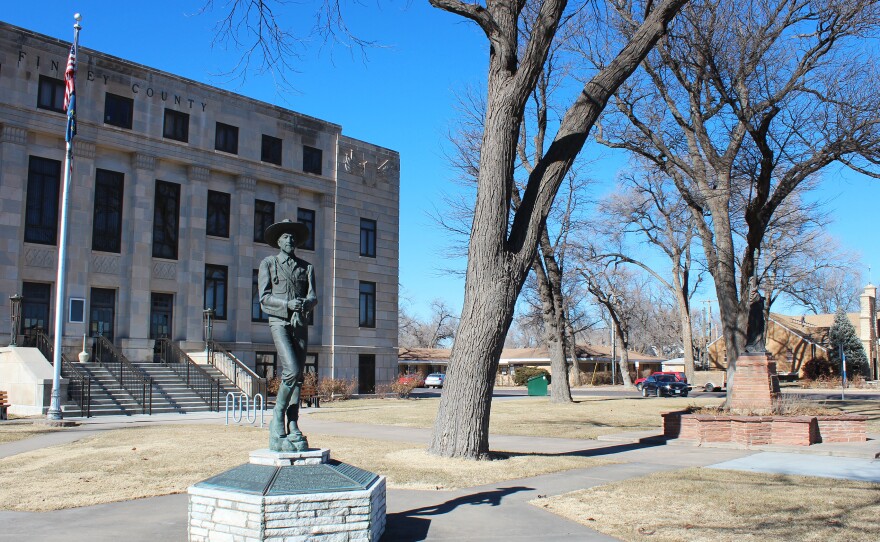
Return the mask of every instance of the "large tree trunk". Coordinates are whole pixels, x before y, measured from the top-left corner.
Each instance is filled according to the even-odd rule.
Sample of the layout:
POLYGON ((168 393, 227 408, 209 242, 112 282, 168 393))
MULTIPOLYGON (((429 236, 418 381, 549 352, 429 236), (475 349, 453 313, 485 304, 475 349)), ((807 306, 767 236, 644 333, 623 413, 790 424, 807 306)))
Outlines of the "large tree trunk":
POLYGON ((513 317, 514 306, 534 255, 550 209, 560 185, 612 93, 625 81, 651 50, 686 0, 664 0, 645 20, 616 58, 590 80, 563 117, 556 137, 530 175, 521 202, 509 222, 517 143, 525 106, 539 76, 566 5, 566 0, 544 0, 525 47, 521 47, 518 17, 523 4, 509 1, 488 2, 485 7, 456 0, 429 0, 433 5, 472 20, 482 28, 490 42, 487 93, 473 223, 470 238, 463 310, 428 451, 446 457, 484 458, 488 453, 488 433, 491 398, 502 346, 513 317))
POLYGON ((571 363, 569 370, 569 388, 576 386, 582 385, 582 376, 578 359, 575 333, 568 315, 568 311, 564 309, 565 313, 565 346, 566 354, 571 363))
POLYGON ((621 375, 622 383, 625 388, 632 388, 633 386, 629 371, 628 350, 628 332, 622 329, 621 325, 617 325, 616 328, 618 340, 621 346, 620 351, 620 355, 618 363, 619 371, 621 375))
POLYGON ((474 266, 469 264, 465 301, 459 328, 452 351, 429 449, 431 453, 449 457, 488 458, 488 443, 490 407, 501 351, 511 322, 520 285, 514 283, 503 268, 482 265, 480 271, 492 270, 486 281, 471 280, 474 266))
POLYGON ((694 373, 695 369, 693 347, 693 337, 692 322, 687 289, 687 285, 683 285, 678 273, 673 273, 673 277, 675 290, 679 312, 680 321, 685 373, 689 382, 693 382, 695 377, 694 373))

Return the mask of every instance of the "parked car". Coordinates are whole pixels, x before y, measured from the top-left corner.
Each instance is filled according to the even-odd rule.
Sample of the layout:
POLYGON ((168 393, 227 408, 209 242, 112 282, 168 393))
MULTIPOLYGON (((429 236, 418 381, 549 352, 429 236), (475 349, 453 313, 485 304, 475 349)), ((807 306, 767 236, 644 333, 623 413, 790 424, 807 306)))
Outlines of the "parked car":
POLYGON ((668 396, 676 396, 687 397, 689 390, 688 384, 680 381, 674 375, 660 374, 655 373, 647 378, 642 384, 641 394, 645 397, 652 395, 656 395, 657 397, 668 396))
POLYGON ((441 373, 433 373, 428 375, 425 379, 425 387, 430 388, 442 388, 445 378, 445 374, 441 373))
MULTIPOLYGON (((657 375, 670 375, 675 376, 678 381, 686 384, 688 383, 686 375, 684 372, 658 371, 660 372, 655 372, 650 376, 657 375)), ((643 377, 635 380, 634 384, 638 391, 642 391, 642 386, 646 378, 643 377)))

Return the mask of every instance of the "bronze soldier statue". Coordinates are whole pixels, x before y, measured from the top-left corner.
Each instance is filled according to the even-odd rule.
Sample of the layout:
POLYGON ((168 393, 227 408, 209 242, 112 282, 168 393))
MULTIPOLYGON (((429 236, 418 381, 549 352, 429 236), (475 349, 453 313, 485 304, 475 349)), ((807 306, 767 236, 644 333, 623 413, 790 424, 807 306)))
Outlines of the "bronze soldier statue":
POLYGON ((760 295, 757 283, 757 277, 751 276, 749 282, 749 311, 746 338, 746 343, 744 347, 744 352, 749 353, 762 353, 766 352, 764 334, 766 325, 764 311, 764 297, 760 295))
POLYGON ((317 303, 314 268, 311 264, 295 256, 295 249, 307 240, 310 232, 305 224, 285 220, 271 225, 265 230, 264 239, 269 245, 280 249, 279 254, 263 259, 259 267, 258 282, 261 309, 269 315, 269 325, 282 370, 281 379, 270 429, 270 449, 274 451, 305 451, 309 443, 298 427, 300 396, 303 381, 308 341, 308 316, 317 303))

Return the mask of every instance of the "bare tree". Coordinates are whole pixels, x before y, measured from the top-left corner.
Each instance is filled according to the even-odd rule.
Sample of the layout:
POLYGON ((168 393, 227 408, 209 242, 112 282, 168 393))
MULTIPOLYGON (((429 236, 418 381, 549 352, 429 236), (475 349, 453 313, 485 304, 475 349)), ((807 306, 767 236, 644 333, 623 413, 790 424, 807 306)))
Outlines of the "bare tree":
POLYGON ((520 205, 513 211, 512 191, 518 139, 526 102, 534 90, 552 42, 566 13, 567 1, 547 0, 541 3, 530 34, 520 40, 519 20, 524 2, 504 0, 482 4, 466 4, 457 0, 433 0, 431 4, 474 22, 485 34, 490 44, 484 129, 481 142, 477 193, 469 246, 464 305, 461 323, 448 366, 447 376, 428 450, 438 455, 478 458, 487 456, 489 418, 493 385, 504 339, 511 322, 516 301, 531 264, 545 220, 562 181, 581 150, 589 132, 614 90, 627 79, 654 45, 685 0, 665 0, 651 10, 616 57, 590 79, 561 119, 555 136, 529 176, 520 205))
MULTIPOLYGON (((606 309, 614 332, 620 345, 619 369, 624 387, 632 387, 633 383, 629 373, 629 354, 632 324, 636 317, 640 296, 636 278, 632 272, 621 266, 610 265, 594 255, 581 260, 578 269, 590 294, 606 309)), ((595 251, 588 249, 587 254, 595 251)))
POLYGON ((454 339, 458 319, 444 301, 440 299, 436 299, 431 302, 430 309, 430 315, 427 320, 423 320, 411 314, 404 305, 399 308, 399 346, 407 348, 442 348, 447 343, 454 339))
POLYGON ((595 224, 609 241, 611 250, 602 256, 617 262, 625 262, 639 267, 654 277, 675 298, 678 311, 677 317, 683 352, 685 371, 690 381, 694 379, 694 366, 693 335, 691 317, 691 300, 701 281, 700 273, 692 280, 693 265, 692 246, 697 233, 694 219, 669 178, 650 167, 642 167, 635 173, 624 176, 621 190, 608 197, 601 206, 595 224), (624 244, 626 233, 636 236, 636 246, 640 247, 646 241, 660 250, 670 263, 668 273, 661 273, 644 256, 645 250, 627 248, 624 244))
MULTIPOLYGON (((759 0, 743 3, 704 0, 685 7, 655 51, 642 64, 642 70, 616 91, 614 113, 605 119, 598 139, 609 146, 626 149, 640 156, 671 177, 694 217, 719 302, 724 337, 730 357, 728 394, 733 389, 736 358, 744 345, 748 308, 748 279, 755 267, 754 253, 760 246, 774 213, 799 185, 815 177, 827 166, 837 161, 857 171, 876 176, 880 150, 876 64, 873 56, 865 53, 863 36, 876 36, 880 9, 875 1, 826 2, 819 0, 759 0), (745 226, 742 245, 735 243, 734 216, 739 209, 745 226)), ((632 32, 622 26, 624 38, 632 32)))
MULTIPOLYGON (((569 7, 567 0, 496 0, 471 4, 458 0, 429 0, 431 5, 475 23, 488 39, 487 89, 477 177, 477 191, 469 242, 464 303, 458 332, 449 361, 447 375, 429 447, 431 454, 481 459, 488 456, 488 432, 492 391, 502 348, 513 317, 516 301, 529 270, 548 214, 559 189, 603 109, 617 88, 630 76, 655 45, 686 0, 637 1, 626 3, 634 28, 617 53, 592 74, 559 120, 556 133, 527 178, 520 205, 515 208, 512 196, 520 130, 529 96, 534 92, 548 54, 562 25, 574 17, 591 19, 600 30, 606 22, 604 10, 588 10, 582 5, 569 7), (524 21, 526 4, 536 6, 526 29, 524 21)), ((232 0, 237 6, 248 0, 232 0)), ((260 8, 269 1, 258 2, 260 8)))

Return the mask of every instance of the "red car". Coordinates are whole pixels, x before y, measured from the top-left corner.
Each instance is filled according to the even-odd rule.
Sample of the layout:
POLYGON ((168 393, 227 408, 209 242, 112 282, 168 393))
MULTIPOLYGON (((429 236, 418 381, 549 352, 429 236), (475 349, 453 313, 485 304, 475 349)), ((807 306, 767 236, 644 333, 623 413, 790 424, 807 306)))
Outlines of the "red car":
MULTIPOLYGON (((659 372, 655 372, 650 376, 657 375, 670 375, 675 376, 676 380, 680 382, 687 384, 687 380, 686 376, 684 372, 671 372, 661 371, 659 372)), ((643 383, 647 378, 639 378, 634 382, 635 387, 640 391, 642 391, 643 383)))

